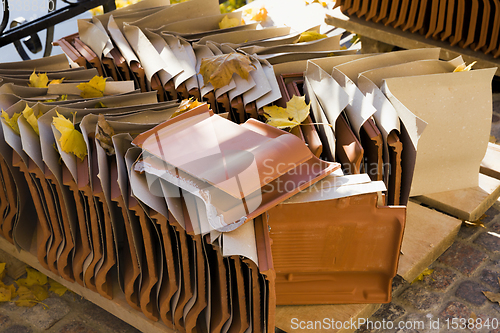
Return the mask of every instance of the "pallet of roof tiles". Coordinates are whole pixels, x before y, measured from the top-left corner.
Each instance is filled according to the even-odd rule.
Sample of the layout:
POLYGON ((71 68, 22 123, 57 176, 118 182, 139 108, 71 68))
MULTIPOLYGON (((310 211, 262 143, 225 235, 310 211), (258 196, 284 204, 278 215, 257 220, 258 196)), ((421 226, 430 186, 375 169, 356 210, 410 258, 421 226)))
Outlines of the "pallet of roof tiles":
POLYGON ((439 1, 436 22, 432 33, 430 27, 423 24, 431 22, 431 8, 427 13, 423 7, 417 8, 421 3, 426 5, 425 7, 431 7, 431 1, 420 2, 411 0, 407 22, 400 25, 396 28, 390 25, 386 26, 381 21, 376 23, 371 15, 360 16, 348 12, 342 13, 339 7, 327 14, 326 22, 334 26, 344 28, 363 36, 363 45, 367 50, 377 46, 376 41, 387 43, 389 47, 393 45, 406 49, 426 47, 443 47, 441 58, 449 60, 462 54, 467 62, 478 61, 477 68, 486 68, 498 65, 498 27, 500 23, 498 12, 500 3, 495 0, 487 2, 481 1, 470 5, 476 7, 477 15, 474 22, 474 15, 470 15, 471 21, 464 21, 463 16, 467 17, 473 10, 464 8, 464 2, 448 2, 446 7, 444 2, 439 1), (451 14, 439 12, 445 6, 451 14), (421 9, 423 14, 420 19, 417 18, 421 9), (457 17, 463 18, 456 22, 457 17))
MULTIPOLYGON (((278 99, 280 95, 270 65, 295 59, 305 59, 352 51, 339 51, 340 35, 333 35, 312 42, 298 43, 300 33, 290 33, 290 29, 285 27, 273 27, 256 30, 256 23, 241 25, 241 12, 230 13, 226 15, 220 15, 217 1, 202 1, 194 0, 170 6, 138 20, 126 15, 119 20, 108 14, 97 16, 89 20, 79 20, 79 40, 83 41, 94 53, 102 58, 102 62, 116 58, 113 54, 120 53, 125 59, 125 65, 143 67, 145 86, 158 90, 159 98, 173 99, 193 97, 215 105, 214 110, 219 113, 229 112, 232 119, 242 122, 250 117, 257 117, 259 110, 264 106, 278 99), (202 58, 231 53, 236 51, 248 53, 255 68, 249 80, 242 80, 235 76, 227 86, 214 89, 212 85, 203 83, 202 75, 198 75, 202 58), (229 28, 221 25, 223 20, 235 21, 229 28)), ((64 39, 76 39, 69 36, 64 39)))
POLYGON ((465 2, 460 0, 450 1, 409 1, 391 2, 382 0, 373 2, 366 0, 352 1, 346 0, 337 2, 335 6, 340 8, 345 15, 375 22, 381 25, 389 26, 413 33, 422 35, 429 39, 439 40, 447 43, 451 46, 455 45, 461 48, 469 48, 476 52, 490 54, 496 59, 500 54, 499 49, 498 28, 500 24, 499 14, 500 10, 500 1, 494 0, 465 2))

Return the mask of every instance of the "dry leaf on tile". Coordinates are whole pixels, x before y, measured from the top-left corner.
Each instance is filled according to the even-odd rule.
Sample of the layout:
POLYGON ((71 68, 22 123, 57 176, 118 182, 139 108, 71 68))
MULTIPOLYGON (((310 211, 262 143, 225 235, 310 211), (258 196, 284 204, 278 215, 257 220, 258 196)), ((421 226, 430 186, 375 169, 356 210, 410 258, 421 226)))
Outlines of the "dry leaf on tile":
POLYGON ((49 82, 49 86, 51 84, 61 84, 63 82, 64 78, 60 78, 62 79, 54 79, 49 82))
POLYGON ((228 15, 225 15, 223 19, 219 22, 219 27, 220 29, 224 29, 239 26, 240 24, 240 20, 237 18, 229 18, 228 15))
POLYGON ((30 76, 28 85, 31 87, 42 88, 46 88, 48 83, 48 78, 47 74, 36 74, 34 69, 32 74, 30 76))
POLYGON ((483 291, 483 293, 491 302, 498 303, 500 304, 500 293, 495 293, 487 291, 483 291))
POLYGON ((292 128, 302 123, 306 119, 309 114, 310 109, 310 105, 306 104, 304 96, 299 97, 294 95, 287 103, 286 109, 278 106, 264 106, 264 114, 267 120, 266 124, 276 127, 280 129, 292 128))
POLYGON ((305 31, 300 34, 300 37, 297 43, 306 42, 322 39, 327 37, 327 35, 319 33, 315 31, 305 31))
POLYGON ((100 114, 99 113, 97 127, 97 132, 95 137, 99 142, 101 146, 106 152, 107 156, 111 156, 115 154, 115 151, 112 140, 112 136, 115 134, 114 130, 105 119, 104 115, 100 114))
POLYGON ((23 286, 30 287, 34 285, 45 285, 48 281, 48 280, 47 276, 32 268, 28 267, 26 267, 27 274, 27 278, 22 278, 15 281, 18 286, 23 286))
POLYGON ((453 72, 454 72, 470 71, 475 63, 476 64, 477 61, 475 61, 466 66, 465 63, 462 64, 456 67, 453 72))
POLYGON ((64 286, 61 284, 51 279, 49 279, 50 288, 49 290, 55 293, 60 296, 63 296, 66 292, 68 289, 64 286))
POLYGON ((79 157, 82 161, 87 154, 87 150, 85 142, 83 136, 79 131, 75 129, 73 123, 57 112, 57 117, 53 117, 53 121, 52 123, 55 127, 61 134, 59 141, 62 150, 68 153, 72 153, 78 157, 79 157))
POLYGON ((209 81, 213 86, 216 89, 226 86, 231 80, 233 74, 235 73, 244 79, 248 79, 249 73, 250 71, 255 70, 255 66, 251 62, 248 56, 233 51, 232 53, 204 58, 201 61, 200 72, 206 85, 209 81))
POLYGON ((95 75, 89 82, 84 82, 77 85, 77 88, 81 90, 80 96, 83 98, 93 98, 102 97, 104 93, 106 81, 106 79, 101 76, 100 76, 95 75))
POLYGON ((17 122, 18 118, 22 115, 21 114, 20 112, 16 113, 14 113, 12 117, 9 117, 7 113, 3 110, 2 111, 2 116, 6 122, 9 127, 18 135, 20 135, 19 128, 17 122))
POLYGON ((418 275, 412 282, 412 284, 418 281, 422 281, 423 280, 425 276, 431 275, 433 273, 434 269, 432 269, 426 268, 423 272, 418 275))
POLYGON ((42 116, 42 113, 39 111, 37 115, 34 114, 34 110, 27 105, 29 104, 26 104, 26 106, 22 113, 27 122, 28 122, 36 133, 38 136, 39 134, 38 124, 37 120, 42 116))
POLYGON ((193 98, 188 98, 190 99, 186 99, 182 100, 179 106, 169 119, 171 119, 179 115, 183 114, 183 113, 203 104, 203 103, 197 101, 197 99, 193 100, 193 98))

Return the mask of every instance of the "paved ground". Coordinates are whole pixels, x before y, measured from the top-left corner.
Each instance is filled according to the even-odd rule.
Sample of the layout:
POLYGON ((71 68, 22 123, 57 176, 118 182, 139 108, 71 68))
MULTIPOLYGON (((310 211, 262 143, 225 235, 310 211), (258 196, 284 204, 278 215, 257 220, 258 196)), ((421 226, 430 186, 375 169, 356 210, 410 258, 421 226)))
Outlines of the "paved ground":
MULTIPOLYGON (((462 226, 455 243, 429 268, 435 270, 421 281, 410 284, 397 277, 393 284, 393 301, 389 304, 384 305, 369 319, 374 327, 364 327, 356 332, 407 332, 411 333, 438 332, 483 332, 500 333, 500 305, 491 302, 483 295, 482 291, 500 292, 499 278, 500 274, 500 202, 496 202, 487 212, 482 220, 486 228, 462 226), (465 321, 471 318, 476 322, 489 323, 489 328, 483 326, 479 329, 460 329, 465 321), (393 323, 394 329, 377 329, 378 325, 383 325, 384 321, 393 323), (410 326, 425 325, 419 328, 398 329, 400 324, 410 326)), ((138 331, 100 308, 76 295, 68 292, 62 297, 52 294, 44 303, 50 307, 46 310, 41 304, 29 309, 18 307, 9 303, 0 304, 0 333, 33 333, 44 332, 67 333, 134 333, 138 331)), ((495 94, 492 134, 500 143, 500 94, 495 94)))

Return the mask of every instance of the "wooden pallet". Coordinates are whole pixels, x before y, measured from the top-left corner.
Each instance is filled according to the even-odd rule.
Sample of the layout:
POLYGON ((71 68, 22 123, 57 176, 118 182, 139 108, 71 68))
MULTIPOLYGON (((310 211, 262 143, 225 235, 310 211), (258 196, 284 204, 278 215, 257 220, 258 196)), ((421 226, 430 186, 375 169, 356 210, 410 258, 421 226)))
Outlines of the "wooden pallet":
MULTIPOLYGON (((398 274, 407 281, 412 281, 427 267, 435 261, 454 241, 462 221, 430 208, 425 207, 411 200, 408 205, 407 218, 398 270, 398 274)), ((160 322, 152 322, 141 313, 136 311, 129 307, 121 293, 116 289, 114 300, 107 300, 98 294, 75 283, 69 282, 44 269, 39 263, 34 254, 24 251, 19 251, 10 243, 0 236, 0 250, 31 266, 119 318, 140 330, 146 332, 174 332, 160 322)), ((313 322, 333 319, 337 321, 358 323, 359 319, 372 317, 381 304, 349 304, 345 305, 278 306, 276 312, 276 326, 286 332, 301 331, 292 329, 303 321, 306 326, 308 321, 313 322)), ((500 175, 500 145, 490 145, 482 167, 481 171, 490 175, 500 175)), ((466 201, 474 202, 482 209, 474 211, 478 214, 492 205, 485 205, 484 200, 491 200, 491 193, 497 190, 498 186, 485 190, 486 198, 484 193, 476 191, 462 190, 466 201)), ((354 332, 357 326, 337 329, 319 329, 314 332, 332 332, 345 333, 354 332)), ((481 175, 484 180, 492 177, 485 178, 481 175)))
POLYGON ((456 46, 452 46, 447 43, 435 40, 431 38, 427 39, 423 36, 394 28, 362 19, 355 16, 349 17, 343 14, 339 8, 335 8, 325 20, 327 24, 337 27, 342 28, 365 37, 388 44, 397 46, 405 49, 426 48, 430 48, 441 47, 440 59, 449 60, 461 55, 466 63, 477 61, 473 68, 485 68, 498 67, 496 75, 500 75, 500 58, 495 59, 492 55, 474 51, 469 48, 463 48, 456 46))
POLYGON ((70 290, 92 302, 108 312, 121 319, 142 332, 159 333, 172 333, 175 331, 168 328, 161 322, 154 322, 145 317, 145 315, 135 310, 128 305, 123 294, 118 289, 117 283, 115 285, 116 289, 113 294, 115 295, 113 299, 109 300, 75 282, 70 282, 42 267, 36 256, 36 252, 31 253, 23 250, 18 251, 14 245, 10 243, 4 238, 0 236, 0 249, 15 258, 25 263, 65 286, 70 290))

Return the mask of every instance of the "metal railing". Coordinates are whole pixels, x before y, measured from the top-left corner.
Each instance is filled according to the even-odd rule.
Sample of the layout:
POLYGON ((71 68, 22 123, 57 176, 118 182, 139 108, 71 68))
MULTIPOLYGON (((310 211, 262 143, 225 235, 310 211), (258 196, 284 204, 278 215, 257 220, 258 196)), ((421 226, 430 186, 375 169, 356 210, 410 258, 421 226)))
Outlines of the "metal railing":
POLYGON ((27 22, 24 18, 20 17, 12 20, 9 29, 6 30, 10 16, 8 0, 2 0, 3 14, 2 22, 0 24, 0 48, 13 42, 17 51, 24 61, 30 59, 24 48, 23 43, 33 54, 42 51, 42 45, 37 33, 47 28, 44 56, 49 56, 52 49, 53 34, 55 25, 83 13, 88 10, 96 7, 102 5, 105 13, 116 8, 114 0, 81 0, 73 2, 66 0, 61 0, 68 5, 56 10, 56 0, 48 0, 48 13, 45 15, 32 21, 27 22))

